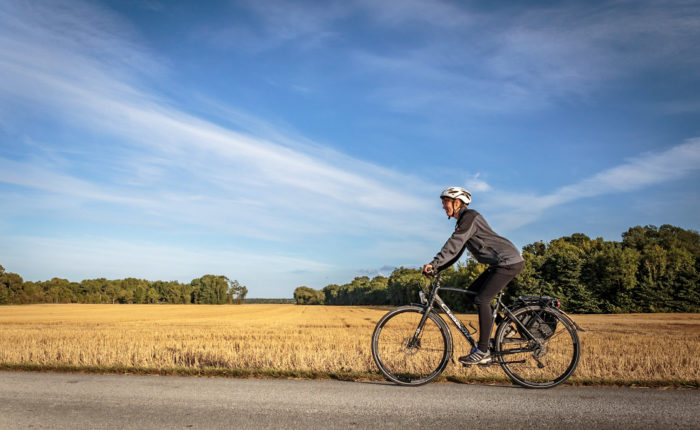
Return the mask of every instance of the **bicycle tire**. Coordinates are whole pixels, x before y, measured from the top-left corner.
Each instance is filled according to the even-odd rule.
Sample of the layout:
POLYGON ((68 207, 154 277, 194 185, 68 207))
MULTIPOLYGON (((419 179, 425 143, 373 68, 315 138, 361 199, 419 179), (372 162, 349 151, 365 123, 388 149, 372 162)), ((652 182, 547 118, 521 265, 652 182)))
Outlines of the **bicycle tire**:
POLYGON ((429 314, 419 338, 419 345, 408 346, 409 340, 413 338, 424 312, 424 308, 416 306, 403 306, 388 312, 377 324, 373 333, 371 347, 373 359, 381 372, 387 379, 401 385, 418 386, 430 382, 442 373, 452 356, 452 338, 449 329, 443 319, 432 310, 429 314))
POLYGON ((513 316, 522 321, 538 321, 541 325, 550 324, 544 333, 535 326, 530 332, 543 342, 544 347, 538 347, 536 341, 521 332, 517 324, 510 318, 506 318, 497 328, 495 339, 495 350, 497 359, 502 368, 512 381, 522 386, 530 388, 550 388, 560 384, 569 378, 576 368, 579 362, 581 351, 580 342, 575 326, 557 310, 551 307, 535 306, 528 306, 513 311, 513 316), (551 332, 551 325, 555 325, 555 330, 551 332))

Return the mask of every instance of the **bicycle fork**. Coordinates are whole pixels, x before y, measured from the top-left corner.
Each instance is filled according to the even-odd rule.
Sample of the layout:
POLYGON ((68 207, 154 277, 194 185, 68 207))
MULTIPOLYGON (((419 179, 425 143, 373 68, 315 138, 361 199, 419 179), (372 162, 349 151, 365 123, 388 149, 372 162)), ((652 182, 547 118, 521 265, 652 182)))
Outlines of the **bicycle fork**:
POLYGON ((430 311, 434 302, 434 293, 431 293, 430 299, 426 299, 424 291, 420 290, 419 295, 421 302, 421 304, 424 308, 423 314, 419 323, 415 331, 413 337, 409 341, 407 345, 408 348, 412 348, 420 344, 420 336, 423 328, 428 317, 430 311))

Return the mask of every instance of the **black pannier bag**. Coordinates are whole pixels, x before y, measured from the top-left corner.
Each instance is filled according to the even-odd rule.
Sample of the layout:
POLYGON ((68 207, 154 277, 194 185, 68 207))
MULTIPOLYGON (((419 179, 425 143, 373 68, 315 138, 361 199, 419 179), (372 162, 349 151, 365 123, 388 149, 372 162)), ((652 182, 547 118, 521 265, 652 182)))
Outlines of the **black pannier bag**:
MULTIPOLYGON (((532 335, 541 340, 547 340, 555 334, 558 322, 556 317, 552 314, 548 312, 528 312, 520 315, 519 319, 532 335)), ((515 308, 520 308, 528 306, 538 305, 544 307, 548 307, 559 308, 561 302, 557 299, 549 296, 519 296, 515 303, 515 308)))

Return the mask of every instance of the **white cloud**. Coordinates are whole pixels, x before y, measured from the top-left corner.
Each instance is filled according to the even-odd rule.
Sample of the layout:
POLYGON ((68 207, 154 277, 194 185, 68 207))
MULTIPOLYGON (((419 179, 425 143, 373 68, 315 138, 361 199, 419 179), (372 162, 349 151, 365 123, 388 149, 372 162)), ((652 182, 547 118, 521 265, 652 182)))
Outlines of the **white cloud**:
POLYGON ((496 209, 499 214, 494 217, 498 224, 508 229, 514 229, 539 219, 547 209, 583 199, 612 194, 635 191, 658 184, 679 179, 700 170, 700 138, 694 138, 659 153, 649 153, 640 155, 623 164, 606 170, 576 183, 558 188, 551 193, 543 195, 529 194, 521 194, 517 195, 495 191, 489 194, 485 203, 488 207, 496 209))
MULTIPOLYGON (((413 178, 327 150, 306 141, 297 142, 278 132, 266 133, 272 140, 226 128, 173 107, 170 102, 146 90, 138 72, 152 60, 117 37, 101 35, 98 30, 81 23, 77 28, 52 23, 73 22, 72 12, 59 9, 34 15, 19 7, 14 15, 3 15, 4 30, 0 30, 0 63, 4 78, 0 83, 0 98, 9 105, 23 102, 30 118, 58 117, 88 141, 78 144, 67 143, 83 152, 81 157, 65 154, 61 163, 50 162, 39 153, 26 162, 1 158, 3 181, 88 201, 93 200, 128 205, 133 210, 163 218, 198 223, 232 232, 260 237, 289 238, 305 232, 324 233, 342 226, 345 231, 383 230, 386 234, 404 234, 409 227, 389 220, 398 213, 418 213, 426 207, 424 200, 417 196, 426 185, 413 178), (138 59, 113 72, 113 54, 138 59), (74 173, 96 162, 101 167, 90 175, 74 173), (88 47, 76 39, 94 36, 88 47)), ((273 126, 240 114, 237 121, 252 124, 249 129, 275 130, 273 126)), ((110 22, 109 13, 106 17, 96 21, 110 22)), ((65 143, 47 142, 48 147, 65 143)))
POLYGON ((223 49, 258 53, 272 50, 291 45, 302 51, 311 51, 343 38, 334 25, 336 21, 347 17, 349 10, 347 2, 329 1, 322 3, 269 0, 264 2, 254 1, 239 1, 234 6, 246 9, 244 21, 233 18, 227 21, 225 26, 219 28, 213 27, 209 21, 201 24, 194 32, 194 37, 203 40, 212 45, 223 49))
MULTIPOLYGON (((409 262, 422 255, 432 255, 450 229, 439 223, 439 186, 337 152, 297 135, 289 126, 263 120, 221 103, 195 99, 196 106, 182 107, 151 88, 167 86, 170 72, 163 62, 141 46, 130 25, 106 9, 78 2, 33 4, 8 1, 0 3, 0 127, 18 140, 0 149, 0 182, 16 185, 3 193, 14 205, 0 207, 0 213, 15 217, 39 213, 104 226, 127 223, 163 231, 188 230, 267 242, 269 254, 262 247, 249 252, 224 250, 200 255, 181 247, 102 237, 84 238, 73 243, 62 239, 15 240, 22 249, 5 247, 0 255, 24 255, 24 264, 37 260, 28 253, 36 244, 60 255, 63 263, 87 260, 98 270, 112 259, 152 273, 137 256, 152 255, 156 273, 172 273, 171 263, 201 276, 202 270, 229 273, 248 266, 250 275, 265 270, 266 257, 279 258, 283 270, 325 272, 331 263, 291 257, 275 247, 303 248, 304 241, 325 244, 315 251, 321 261, 351 235, 369 244, 346 252, 363 253, 372 263, 361 262, 360 268, 409 262), (59 122, 62 131, 53 136, 35 130, 59 122), (21 157, 5 148, 32 145, 21 157), (101 252, 100 241, 115 252, 101 252)), ((585 94, 613 77, 667 58, 672 50, 688 51, 700 28, 692 14, 646 7, 624 22, 634 26, 618 25, 619 10, 590 15, 579 13, 584 6, 554 8, 528 13, 478 15, 447 2, 418 0, 409 2, 358 2, 355 9, 340 1, 328 9, 307 3, 272 2, 263 7, 251 2, 267 23, 258 40, 260 49, 272 49, 288 44, 303 50, 325 49, 342 35, 342 22, 350 16, 368 15, 373 25, 398 31, 415 28, 415 47, 394 49, 396 41, 385 40, 382 47, 351 40, 333 46, 346 75, 377 77, 357 90, 394 109, 427 112, 503 111, 539 108, 557 97, 585 94), (643 53, 633 34, 641 34, 651 55, 643 53), (621 40, 632 54, 616 52, 616 40, 621 40), (570 28, 560 23, 573 19, 570 28)), ((512 229, 540 218, 547 208, 609 193, 632 191, 690 174, 698 168, 698 138, 660 153, 648 154, 548 194, 509 195, 492 187, 478 174, 465 178, 465 187, 483 193, 479 200, 507 215, 500 224, 512 229)), ((700 56, 688 56, 680 66, 694 64, 700 56)))
POLYGON ((424 23, 436 27, 449 28, 469 26, 477 18, 457 5, 441 0, 406 0, 398 2, 363 0, 358 0, 357 3, 360 8, 364 9, 370 19, 378 22, 382 25, 389 26, 407 25, 414 26, 418 23, 424 23))
POLYGON ((473 192, 484 192, 491 191, 492 187, 488 183, 483 180, 479 179, 481 173, 477 173, 467 180, 465 186, 468 191, 473 192))
POLYGON ((255 24, 235 22, 218 29, 206 24, 207 39, 213 44, 239 50, 242 46, 254 51, 268 51, 282 47, 296 55, 295 77, 311 76, 289 86, 307 87, 306 81, 328 86, 353 84, 358 90, 358 95, 377 105, 400 112, 419 113, 425 116, 470 112, 503 113, 534 111, 557 104, 564 100, 585 101, 627 78, 638 75, 639 71, 689 69, 700 66, 697 45, 700 34, 700 5, 682 0, 660 3, 652 1, 614 2, 601 5, 584 2, 502 6, 495 3, 477 6, 440 0, 373 1, 316 2, 270 1, 242 3, 255 18, 255 24), (309 74, 307 70, 330 58, 336 66, 332 75, 309 74))
POLYGON ((601 172, 577 184, 559 189, 556 193, 551 196, 551 200, 559 204, 575 199, 611 193, 630 191, 655 184, 681 178, 691 172, 700 169, 700 138, 694 138, 660 153, 645 154, 632 159, 627 163, 601 172))
POLYGON ((381 77, 377 88, 369 88, 374 102, 383 103, 395 110, 426 113, 435 112, 505 112, 537 110, 565 100, 586 100, 590 95, 604 91, 618 79, 637 75, 640 71, 657 70, 662 66, 664 71, 697 67, 700 63, 697 41, 700 36, 700 6, 691 2, 616 2, 600 6, 586 3, 561 3, 504 8, 487 6, 479 8, 436 0, 416 0, 407 2, 356 2, 358 13, 362 12, 388 34, 410 31, 413 41, 408 47, 399 36, 393 43, 355 45, 348 57, 357 71, 381 77))

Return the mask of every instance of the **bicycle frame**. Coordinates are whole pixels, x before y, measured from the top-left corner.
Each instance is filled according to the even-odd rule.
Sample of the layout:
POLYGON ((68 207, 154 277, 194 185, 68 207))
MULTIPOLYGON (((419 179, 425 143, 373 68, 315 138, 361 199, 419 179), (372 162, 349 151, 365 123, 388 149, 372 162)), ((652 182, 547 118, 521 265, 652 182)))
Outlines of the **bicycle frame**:
MULTIPOLYGON (((477 343, 471 335, 463 323, 455 316, 451 310, 438 294, 440 288, 441 274, 437 274, 435 278, 428 298, 425 297, 425 293, 420 289, 419 294, 422 304, 411 304, 424 308, 423 315, 415 332, 413 337, 408 344, 409 347, 415 344, 419 341, 420 335, 430 312, 435 309, 435 303, 445 313, 463 336, 468 341, 472 347, 476 347, 477 343)), ((529 339, 535 341, 539 347, 543 346, 543 342, 535 336, 515 317, 511 311, 502 301, 503 292, 500 292, 496 297, 497 304, 494 308, 492 318, 495 319, 501 309, 506 317, 515 322, 522 333, 526 334, 529 339)), ((468 290, 452 288, 441 288, 445 291, 452 291, 476 296, 476 292, 468 290)), ((509 351, 508 354, 523 352, 523 349, 509 351)))

